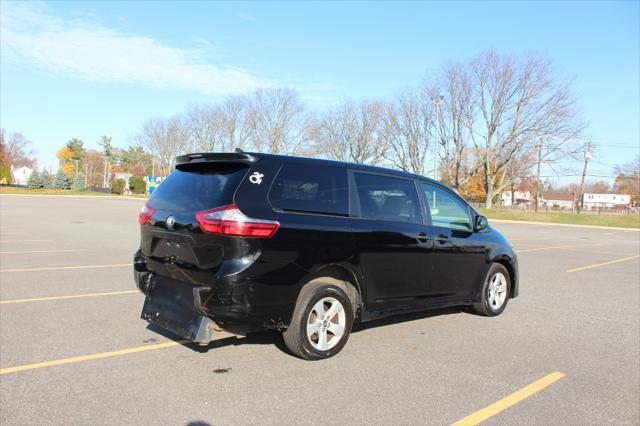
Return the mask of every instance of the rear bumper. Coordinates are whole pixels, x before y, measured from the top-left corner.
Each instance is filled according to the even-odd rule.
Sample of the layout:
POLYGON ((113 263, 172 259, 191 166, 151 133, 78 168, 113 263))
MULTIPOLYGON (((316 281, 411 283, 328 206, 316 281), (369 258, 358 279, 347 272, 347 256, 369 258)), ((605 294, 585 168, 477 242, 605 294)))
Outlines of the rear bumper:
POLYGON ((142 315, 145 320, 182 337, 202 343, 197 337, 202 331, 202 327, 218 327, 236 334, 244 334, 254 331, 266 329, 286 329, 293 309, 293 302, 297 296, 294 286, 272 286, 261 284, 238 274, 220 275, 211 273, 206 285, 191 283, 166 276, 162 266, 146 258, 138 251, 134 257, 134 281, 137 287, 146 297, 142 315))

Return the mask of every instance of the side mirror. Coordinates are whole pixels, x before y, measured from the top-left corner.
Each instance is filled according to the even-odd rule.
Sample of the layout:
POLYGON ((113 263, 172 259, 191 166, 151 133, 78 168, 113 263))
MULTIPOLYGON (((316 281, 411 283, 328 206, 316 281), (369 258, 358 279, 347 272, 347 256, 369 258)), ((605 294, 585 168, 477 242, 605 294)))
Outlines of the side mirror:
POLYGON ((475 224, 475 232, 480 231, 487 228, 488 226, 488 219, 484 216, 480 215, 476 217, 475 224))

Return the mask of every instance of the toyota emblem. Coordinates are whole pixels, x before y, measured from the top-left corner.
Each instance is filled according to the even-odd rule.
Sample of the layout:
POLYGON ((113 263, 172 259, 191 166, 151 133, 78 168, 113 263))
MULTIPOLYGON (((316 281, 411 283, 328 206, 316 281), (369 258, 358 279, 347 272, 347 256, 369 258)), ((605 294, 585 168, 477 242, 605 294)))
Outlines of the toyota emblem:
POLYGON ((169 216, 166 220, 166 225, 167 229, 172 230, 175 223, 175 219, 173 216, 169 216))

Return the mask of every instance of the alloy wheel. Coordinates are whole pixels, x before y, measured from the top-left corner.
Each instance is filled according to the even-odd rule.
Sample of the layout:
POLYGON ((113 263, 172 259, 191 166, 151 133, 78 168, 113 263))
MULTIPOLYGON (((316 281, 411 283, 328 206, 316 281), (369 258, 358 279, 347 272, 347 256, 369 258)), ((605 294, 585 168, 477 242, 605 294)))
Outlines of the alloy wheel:
POLYGON ((309 314, 306 327, 308 340, 314 348, 321 351, 325 351, 334 347, 341 339, 345 333, 346 319, 346 312, 341 302, 332 297, 325 297, 320 300, 314 305, 309 314))

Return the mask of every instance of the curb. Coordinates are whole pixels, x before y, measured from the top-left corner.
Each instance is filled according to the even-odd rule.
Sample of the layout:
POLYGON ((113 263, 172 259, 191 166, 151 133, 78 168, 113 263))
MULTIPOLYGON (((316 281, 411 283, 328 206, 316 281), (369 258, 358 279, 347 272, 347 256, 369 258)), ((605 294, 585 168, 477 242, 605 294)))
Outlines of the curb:
POLYGON ((640 232, 640 228, 631 228, 615 227, 595 225, 568 224, 555 223, 549 222, 521 221, 515 220, 511 220, 495 219, 488 218, 490 222, 502 223, 521 224, 536 225, 559 226, 597 229, 616 230, 623 231, 640 232))

